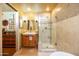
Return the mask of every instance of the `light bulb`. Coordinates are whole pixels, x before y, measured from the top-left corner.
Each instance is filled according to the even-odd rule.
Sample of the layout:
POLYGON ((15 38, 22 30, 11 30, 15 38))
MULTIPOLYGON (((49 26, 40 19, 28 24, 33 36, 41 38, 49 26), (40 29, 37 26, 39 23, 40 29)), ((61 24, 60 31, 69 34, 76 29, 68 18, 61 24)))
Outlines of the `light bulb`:
POLYGON ((27 8, 28 11, 31 11, 31 8, 27 8))
POLYGON ((47 6, 46 11, 50 11, 49 6, 48 8, 47 6))
POLYGON ((61 10, 61 8, 56 8, 56 10, 57 12, 61 10))

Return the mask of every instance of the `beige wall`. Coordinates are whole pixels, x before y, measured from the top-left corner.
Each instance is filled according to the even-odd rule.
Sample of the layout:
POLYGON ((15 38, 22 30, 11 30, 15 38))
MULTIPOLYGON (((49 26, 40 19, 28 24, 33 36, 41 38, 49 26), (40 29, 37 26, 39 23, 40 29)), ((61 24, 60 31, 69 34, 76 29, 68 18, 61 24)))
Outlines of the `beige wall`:
POLYGON ((52 22, 51 20, 52 24, 52 43, 54 48, 55 48, 56 38, 56 22, 55 24, 56 19, 55 16, 52 15, 52 22))
POLYGON ((19 13, 17 12, 13 12, 15 16, 14 19, 15 17, 15 24, 16 36, 16 51, 20 49, 21 47, 21 40, 19 28, 19 13))
POLYGON ((58 22, 56 22, 56 35, 57 49, 60 50, 64 51, 77 55, 79 55, 79 15, 72 17, 58 22))
POLYGON ((2 12, 1 3, 0 6, 0 57, 2 54, 2 12))
POLYGON ((53 41, 53 47, 54 45, 56 49, 70 53, 77 55, 79 55, 79 45, 78 47, 79 43, 78 45, 79 41, 79 4, 58 4, 56 8, 62 8, 60 9, 62 10, 58 11, 53 10, 52 13, 52 38, 53 36, 52 41, 53 39, 52 43, 53 41), (58 45, 55 45, 56 44, 58 45))

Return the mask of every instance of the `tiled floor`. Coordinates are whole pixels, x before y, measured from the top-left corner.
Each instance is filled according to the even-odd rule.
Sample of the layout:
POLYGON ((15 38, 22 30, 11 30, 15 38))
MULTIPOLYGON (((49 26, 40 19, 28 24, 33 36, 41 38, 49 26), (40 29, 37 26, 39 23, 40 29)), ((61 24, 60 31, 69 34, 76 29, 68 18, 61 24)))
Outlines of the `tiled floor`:
POLYGON ((22 48, 22 49, 18 51, 13 55, 16 56, 37 56, 38 54, 38 50, 35 48, 22 48))
POLYGON ((16 56, 49 56, 56 50, 54 49, 53 48, 51 52, 50 48, 48 51, 43 50, 45 51, 41 51, 35 48, 22 48, 22 49, 18 51, 13 55, 16 56))

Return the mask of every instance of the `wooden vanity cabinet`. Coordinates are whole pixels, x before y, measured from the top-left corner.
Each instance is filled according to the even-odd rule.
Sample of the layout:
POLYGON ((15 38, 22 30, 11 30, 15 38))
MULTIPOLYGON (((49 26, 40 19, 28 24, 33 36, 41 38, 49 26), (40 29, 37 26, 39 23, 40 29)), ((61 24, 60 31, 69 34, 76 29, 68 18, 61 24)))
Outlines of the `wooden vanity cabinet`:
POLYGON ((2 50, 3 56, 12 56, 16 51, 16 33, 14 32, 5 32, 7 33, 3 33, 2 36, 2 46, 3 52, 2 50))
POLYGON ((38 43, 37 35, 22 35, 22 46, 25 47, 36 47, 37 49, 38 43))

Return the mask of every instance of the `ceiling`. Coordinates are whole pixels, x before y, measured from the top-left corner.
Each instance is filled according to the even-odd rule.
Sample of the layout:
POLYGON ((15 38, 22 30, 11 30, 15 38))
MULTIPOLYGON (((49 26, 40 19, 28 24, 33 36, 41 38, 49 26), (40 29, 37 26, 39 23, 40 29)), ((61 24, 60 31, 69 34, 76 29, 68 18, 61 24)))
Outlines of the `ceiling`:
POLYGON ((0 4, 0 8, 1 7, 3 12, 7 12, 8 10, 8 12, 15 11, 13 9, 6 4, 0 4))
POLYGON ((12 3, 9 5, 13 6, 17 11, 18 9, 18 12, 22 13, 20 14, 25 14, 29 12, 39 13, 40 12, 49 12, 53 10, 56 6, 58 4, 54 3, 12 3), (46 8, 49 8, 49 11, 46 11, 46 8), (32 9, 30 10, 32 11, 28 11, 28 8, 32 9))

